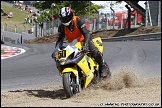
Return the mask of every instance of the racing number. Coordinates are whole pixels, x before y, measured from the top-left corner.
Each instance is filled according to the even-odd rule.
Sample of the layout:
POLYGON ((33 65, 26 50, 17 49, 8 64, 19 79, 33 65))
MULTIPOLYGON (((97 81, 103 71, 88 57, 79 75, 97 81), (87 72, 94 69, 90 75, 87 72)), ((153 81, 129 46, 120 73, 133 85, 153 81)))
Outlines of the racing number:
POLYGON ((96 40, 96 43, 100 45, 98 46, 102 46, 102 43, 98 40, 96 40))
POLYGON ((58 56, 59 60, 62 56, 63 58, 66 57, 66 50, 61 50, 63 51, 59 51, 58 56))

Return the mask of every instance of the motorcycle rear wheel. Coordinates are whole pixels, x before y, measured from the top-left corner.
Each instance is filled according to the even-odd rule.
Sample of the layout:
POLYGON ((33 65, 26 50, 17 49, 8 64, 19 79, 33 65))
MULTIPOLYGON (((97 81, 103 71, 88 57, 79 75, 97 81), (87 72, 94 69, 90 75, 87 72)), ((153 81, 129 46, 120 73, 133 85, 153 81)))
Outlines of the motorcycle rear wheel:
POLYGON ((66 73, 63 75, 63 87, 67 98, 69 98, 73 96, 73 95, 77 93, 76 84, 76 78, 74 74, 72 73, 68 73, 70 72, 66 73))

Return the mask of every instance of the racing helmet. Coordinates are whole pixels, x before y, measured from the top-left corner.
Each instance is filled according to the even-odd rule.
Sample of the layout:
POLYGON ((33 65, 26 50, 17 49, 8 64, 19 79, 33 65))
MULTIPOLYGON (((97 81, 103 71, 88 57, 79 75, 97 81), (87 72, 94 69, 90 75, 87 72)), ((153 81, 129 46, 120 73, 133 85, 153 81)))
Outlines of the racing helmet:
POLYGON ((59 18, 62 24, 66 26, 69 26, 70 22, 72 21, 73 15, 72 9, 69 7, 64 7, 60 9, 58 13, 59 18))

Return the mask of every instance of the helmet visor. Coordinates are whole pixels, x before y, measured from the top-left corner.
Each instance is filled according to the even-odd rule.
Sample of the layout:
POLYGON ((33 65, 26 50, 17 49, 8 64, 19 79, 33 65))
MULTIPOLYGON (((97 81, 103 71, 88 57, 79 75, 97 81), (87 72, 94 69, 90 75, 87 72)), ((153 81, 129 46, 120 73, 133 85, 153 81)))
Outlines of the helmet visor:
POLYGON ((72 19, 68 17, 63 17, 59 19, 61 20, 61 22, 63 23, 67 23, 72 19))
POLYGON ((66 23, 62 23, 63 25, 68 26, 70 25, 71 21, 70 21, 66 23))

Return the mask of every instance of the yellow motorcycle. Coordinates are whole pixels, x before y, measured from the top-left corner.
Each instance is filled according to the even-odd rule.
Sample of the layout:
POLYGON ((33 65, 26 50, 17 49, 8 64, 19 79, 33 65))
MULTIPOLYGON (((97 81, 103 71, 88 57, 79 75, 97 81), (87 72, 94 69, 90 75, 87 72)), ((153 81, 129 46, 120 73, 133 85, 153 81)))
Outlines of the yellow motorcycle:
MULTIPOLYGON (((60 73, 60 74, 62 77, 63 87, 67 98, 69 98, 73 96, 74 94, 79 93, 82 89, 86 88, 89 84, 93 83, 97 83, 100 77, 99 76, 99 64, 91 57, 89 53, 86 53, 82 51, 83 42, 78 42, 78 40, 76 39, 72 41, 74 42, 69 43, 66 47, 64 46, 55 50, 54 59, 55 59, 57 68, 60 73)), ((103 46, 102 41, 100 37, 97 37, 92 40, 94 44, 99 50, 102 54, 103 50, 103 46)), ((108 71, 109 71, 109 67, 107 66, 108 67, 108 71)))

